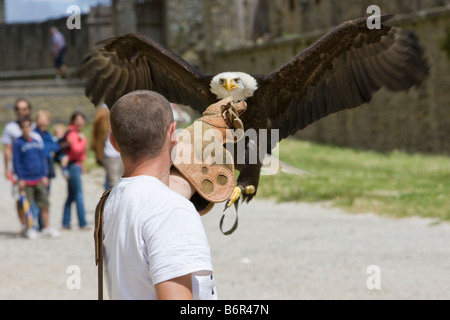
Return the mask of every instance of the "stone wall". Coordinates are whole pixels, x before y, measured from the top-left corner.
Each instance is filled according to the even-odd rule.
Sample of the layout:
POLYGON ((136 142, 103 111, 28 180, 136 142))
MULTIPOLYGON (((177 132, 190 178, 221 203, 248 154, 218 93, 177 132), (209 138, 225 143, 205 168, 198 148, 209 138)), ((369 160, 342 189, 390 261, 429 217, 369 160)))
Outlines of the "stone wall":
POLYGON ((373 100, 370 104, 354 110, 345 111, 328 117, 309 127, 298 135, 298 137, 322 142, 373 150, 388 151, 399 149, 410 152, 446 154, 450 155, 450 98, 448 90, 450 86, 450 59, 447 51, 443 50, 442 44, 449 37, 450 23, 450 11, 448 13, 439 17, 401 24, 402 27, 416 30, 420 40, 426 51, 427 57, 432 66, 431 76, 425 84, 419 88, 414 88, 406 93, 393 93, 383 90, 375 95, 373 100))
MULTIPOLYGON (((89 43, 87 28, 69 30, 66 25, 67 18, 63 18, 39 23, 15 24, 0 24, 0 42, 1 48, 0 71, 11 70, 28 70, 53 68, 53 58, 51 50, 51 37, 49 33, 49 29, 54 26, 58 28, 65 37, 67 47, 65 59, 69 66, 79 63, 84 55, 87 51, 89 43)), ((86 16, 82 14, 81 19, 82 26, 85 26, 86 16)))
POLYGON ((96 110, 93 105, 84 94, 84 82, 78 80, 72 79, 68 81, 57 81, 53 79, 35 80, 0 81, 0 134, 6 123, 15 119, 15 114, 13 108, 15 101, 19 98, 26 98, 32 105, 32 111, 33 115, 39 110, 47 110, 52 116, 52 124, 58 123, 69 124, 71 113, 77 110, 83 112, 86 116, 89 123, 93 121, 96 110))
MULTIPOLYGON (((366 16, 368 7, 372 5, 377 5, 383 14, 401 14, 423 10, 448 4, 450 4, 450 0, 346 0, 342 1, 332 0, 305 0, 295 1, 275 0, 281 8, 278 17, 273 18, 273 21, 278 22, 282 34, 304 32, 332 27, 344 21, 358 17, 366 16)), ((272 10, 272 15, 276 15, 278 11, 272 10)))
POLYGON ((199 40, 204 39, 203 18, 203 8, 201 0, 188 1, 166 0, 167 16, 166 26, 167 42, 167 46, 178 51, 184 51, 182 50, 192 49, 196 50, 199 40))

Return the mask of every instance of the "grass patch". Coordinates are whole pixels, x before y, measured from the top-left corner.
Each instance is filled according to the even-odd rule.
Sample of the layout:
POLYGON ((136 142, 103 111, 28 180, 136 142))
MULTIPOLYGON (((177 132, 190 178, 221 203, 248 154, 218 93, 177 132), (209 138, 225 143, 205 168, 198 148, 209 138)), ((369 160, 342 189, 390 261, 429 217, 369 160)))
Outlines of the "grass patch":
POLYGON ((281 142, 279 146, 279 159, 300 168, 315 174, 310 176, 297 176, 281 173, 274 176, 262 176, 258 191, 258 198, 274 198, 278 201, 304 201, 308 202, 329 201, 336 206, 344 208, 351 212, 371 212, 399 217, 419 216, 450 220, 450 158, 444 156, 412 155, 401 152, 382 153, 329 146, 289 139, 281 142))

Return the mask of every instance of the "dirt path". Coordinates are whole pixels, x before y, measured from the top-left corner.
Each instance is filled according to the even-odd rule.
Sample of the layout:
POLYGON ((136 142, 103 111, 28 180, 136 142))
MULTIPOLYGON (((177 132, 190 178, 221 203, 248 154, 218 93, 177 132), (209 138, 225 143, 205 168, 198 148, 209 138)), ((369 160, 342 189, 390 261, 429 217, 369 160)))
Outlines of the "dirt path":
MULTIPOLYGON (((263 200, 255 200, 249 205, 242 205, 239 214, 239 226, 236 232, 230 236, 223 236, 218 227, 222 212, 222 206, 218 206, 202 219, 210 241, 219 299, 450 299, 450 224, 416 218, 400 220, 380 217, 370 214, 353 215, 318 204, 289 203, 279 204, 263 200), (367 281, 370 287, 380 285, 380 289, 368 289, 367 281)), ((0 299, 96 299, 97 282, 92 232, 80 231, 77 226, 76 212, 72 212, 72 231, 62 231, 62 236, 57 239, 44 238, 29 240, 18 236, 19 226, 15 211, 9 182, 0 173, 0 299)), ((95 206, 102 191, 103 179, 103 170, 96 170, 83 176, 85 201, 88 221, 92 223, 95 206)), ((60 174, 53 182, 51 196, 51 218, 53 226, 59 228, 61 224, 63 206, 66 194, 66 184, 60 174)), ((232 219, 233 212, 229 212, 226 219, 232 219)))

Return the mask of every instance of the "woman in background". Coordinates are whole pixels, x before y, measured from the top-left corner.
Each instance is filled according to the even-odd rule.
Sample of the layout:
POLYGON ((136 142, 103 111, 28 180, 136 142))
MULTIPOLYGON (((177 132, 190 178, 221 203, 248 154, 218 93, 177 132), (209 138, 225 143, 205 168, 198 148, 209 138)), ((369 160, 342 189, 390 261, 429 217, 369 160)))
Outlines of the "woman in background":
POLYGON ((63 220, 62 224, 64 229, 70 229, 71 211, 71 203, 75 201, 77 210, 79 226, 82 229, 86 229, 87 225, 85 217, 85 211, 81 177, 83 169, 82 166, 82 162, 86 159, 87 145, 87 140, 82 131, 85 125, 86 119, 82 113, 77 111, 72 114, 69 129, 69 131, 66 136, 67 144, 68 145, 65 151, 69 160, 68 170, 70 176, 68 180, 68 196, 64 207, 63 220))

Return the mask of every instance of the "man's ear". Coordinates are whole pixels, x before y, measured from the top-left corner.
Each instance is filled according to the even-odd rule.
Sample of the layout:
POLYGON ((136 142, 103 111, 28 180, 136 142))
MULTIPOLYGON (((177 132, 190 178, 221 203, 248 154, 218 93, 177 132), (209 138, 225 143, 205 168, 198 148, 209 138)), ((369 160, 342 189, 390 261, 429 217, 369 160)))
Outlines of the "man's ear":
POLYGON ((170 139, 171 145, 175 145, 177 144, 177 140, 176 125, 177 124, 176 122, 172 122, 170 126, 169 125, 168 134, 170 139))
POLYGON ((112 132, 110 132, 109 137, 110 137, 110 141, 115 150, 120 153, 120 150, 118 146, 116 141, 115 140, 112 132))

